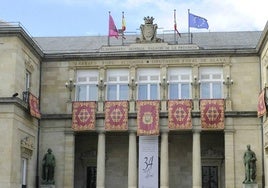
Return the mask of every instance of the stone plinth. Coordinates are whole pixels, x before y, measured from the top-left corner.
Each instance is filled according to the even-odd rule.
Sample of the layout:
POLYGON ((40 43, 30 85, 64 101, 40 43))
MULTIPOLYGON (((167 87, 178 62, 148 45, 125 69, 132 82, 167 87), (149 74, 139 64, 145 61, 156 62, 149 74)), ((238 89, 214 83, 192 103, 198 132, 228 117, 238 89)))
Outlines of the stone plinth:
POLYGON ((40 185, 40 188, 55 188, 55 185, 40 185))
POLYGON ((243 184, 242 188, 258 188, 258 184, 256 183, 253 183, 249 184, 243 184))

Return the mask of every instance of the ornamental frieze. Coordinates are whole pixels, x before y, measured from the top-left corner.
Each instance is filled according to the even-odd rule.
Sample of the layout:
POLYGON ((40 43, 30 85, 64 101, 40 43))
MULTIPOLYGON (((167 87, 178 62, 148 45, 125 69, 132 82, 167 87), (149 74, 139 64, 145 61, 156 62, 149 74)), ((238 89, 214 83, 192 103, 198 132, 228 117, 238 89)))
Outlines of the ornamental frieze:
POLYGON ((147 64, 153 65, 151 64, 158 65, 164 65, 162 64, 171 65, 180 65, 184 66, 201 65, 226 65, 231 63, 230 58, 226 57, 218 57, 213 58, 190 58, 170 59, 143 59, 123 60, 113 60, 93 61, 74 61, 69 63, 69 66, 74 67, 93 67, 108 66, 106 67, 113 66, 122 66, 141 65, 149 65, 147 64))

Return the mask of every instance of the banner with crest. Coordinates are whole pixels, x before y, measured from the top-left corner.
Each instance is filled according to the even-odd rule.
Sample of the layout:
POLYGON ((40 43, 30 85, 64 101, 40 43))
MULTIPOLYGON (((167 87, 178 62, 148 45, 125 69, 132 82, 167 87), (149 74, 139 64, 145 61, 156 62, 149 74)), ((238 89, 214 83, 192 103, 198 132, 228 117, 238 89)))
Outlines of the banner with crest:
POLYGON ((190 100, 169 100, 168 103, 168 125, 169 129, 173 130, 186 129, 191 129, 192 127, 191 113, 192 109, 192 101, 190 100))
POLYGON ((260 117, 264 116, 267 112, 265 101, 265 89, 263 89, 259 95, 258 98, 258 104, 257 109, 258 117, 260 117))
POLYGON ((39 102, 38 98, 31 93, 29 93, 29 107, 31 116, 35 117, 35 118, 39 119, 41 118, 41 114, 39 108, 39 102))
POLYGON ((200 101, 201 120, 201 125, 202 129, 224 129, 224 99, 204 99, 200 101))
POLYGON ((105 104, 105 129, 107 130, 114 131, 118 131, 127 130, 128 128, 128 101, 106 101, 105 104))
POLYGON ((137 135, 141 136, 142 135, 159 135, 159 101, 151 101, 147 100, 149 101, 137 101, 137 135))
POLYGON ((79 101, 75 101, 74 103, 73 101, 72 122, 72 128, 76 131, 94 130, 95 128, 95 120, 96 106, 96 102, 91 101, 83 102, 79 101))

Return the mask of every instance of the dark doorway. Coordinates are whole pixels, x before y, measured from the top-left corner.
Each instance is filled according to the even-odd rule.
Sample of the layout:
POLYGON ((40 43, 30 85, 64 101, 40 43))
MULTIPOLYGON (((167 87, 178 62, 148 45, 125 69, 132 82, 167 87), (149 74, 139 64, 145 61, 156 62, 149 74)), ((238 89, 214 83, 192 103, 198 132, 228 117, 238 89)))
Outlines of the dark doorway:
POLYGON ((202 166, 202 188, 218 188, 218 167, 216 166, 202 166))
POLYGON ((96 167, 94 166, 88 166, 87 169, 87 188, 96 188, 96 167))

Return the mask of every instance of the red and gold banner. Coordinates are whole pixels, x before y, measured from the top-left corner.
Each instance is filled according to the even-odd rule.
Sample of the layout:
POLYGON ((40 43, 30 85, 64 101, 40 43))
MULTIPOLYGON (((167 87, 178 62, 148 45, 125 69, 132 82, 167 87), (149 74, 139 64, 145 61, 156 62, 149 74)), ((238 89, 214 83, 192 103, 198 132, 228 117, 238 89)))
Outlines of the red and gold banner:
POLYGON ((115 130, 115 131, 119 130, 119 131, 128 129, 128 101, 106 101, 105 104, 105 129, 108 130, 115 130))
POLYGON ((30 114, 34 117, 38 119, 42 118, 41 117, 41 114, 39 110, 39 102, 38 98, 31 93, 29 93, 29 102, 30 114))
POLYGON ((258 117, 260 117, 264 116, 267 112, 265 101, 265 90, 263 89, 259 95, 258 100, 257 113, 258 111, 258 117))
POLYGON ((96 102, 90 101, 86 102, 82 102, 78 101, 77 102, 73 102, 72 122, 72 128, 76 131, 94 130, 95 128, 95 118, 96 106, 96 102))
POLYGON ((159 135, 159 101, 137 101, 137 135, 141 136, 142 135, 159 135))
POLYGON ((202 100, 200 101, 201 119, 201 125, 202 129, 224 129, 224 100, 222 99, 209 99, 207 100, 202 100))
POLYGON ((191 113, 192 105, 192 101, 190 100, 172 100, 168 101, 168 123, 169 129, 175 130, 184 129, 190 129, 192 128, 191 113))

